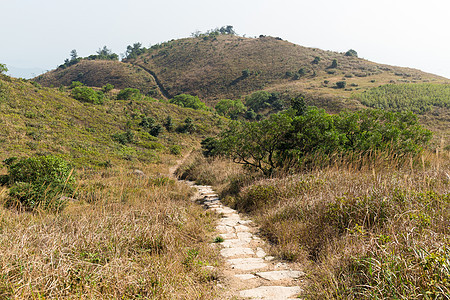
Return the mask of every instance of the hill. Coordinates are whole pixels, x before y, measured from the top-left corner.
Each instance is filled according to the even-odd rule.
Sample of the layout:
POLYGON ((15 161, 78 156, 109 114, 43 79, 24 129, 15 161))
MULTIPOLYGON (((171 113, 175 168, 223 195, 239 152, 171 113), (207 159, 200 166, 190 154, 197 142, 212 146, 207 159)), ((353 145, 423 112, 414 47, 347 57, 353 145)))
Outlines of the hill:
POLYGON ((313 48, 303 47, 274 37, 262 36, 258 38, 247 38, 231 35, 219 35, 212 38, 189 38, 171 41, 149 49, 135 59, 129 59, 125 61, 152 71, 170 95, 189 93, 211 101, 227 98, 239 98, 257 90, 266 90, 296 93, 310 93, 314 95, 348 97, 353 93, 392 82, 446 82, 445 78, 408 68, 403 68, 375 63, 356 57, 354 52, 340 53, 313 48), (338 81, 346 81, 346 88, 335 88, 338 81))
POLYGON ((116 88, 121 89, 129 87, 138 88, 142 93, 147 94, 156 98, 161 98, 162 96, 152 75, 137 66, 112 60, 83 60, 67 68, 60 67, 56 69, 39 76, 34 79, 38 83, 48 87, 52 86, 56 87, 63 86, 69 86, 72 81, 80 81, 88 86, 97 87, 101 87, 107 84, 113 84, 116 88))

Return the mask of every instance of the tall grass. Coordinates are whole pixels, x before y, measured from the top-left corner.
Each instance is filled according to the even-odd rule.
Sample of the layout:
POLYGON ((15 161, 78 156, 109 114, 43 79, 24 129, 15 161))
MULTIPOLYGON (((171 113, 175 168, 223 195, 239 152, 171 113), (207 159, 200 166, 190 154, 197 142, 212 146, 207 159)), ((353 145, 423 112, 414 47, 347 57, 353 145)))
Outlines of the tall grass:
MULTIPOLYGON (((191 192, 188 188, 164 177, 138 177, 130 175, 123 169, 112 169, 96 174, 83 174, 76 201, 72 201, 63 212, 56 214, 38 210, 32 213, 0 207, 0 299, 41 299, 46 298, 69 299, 137 299, 212 299, 216 292, 213 282, 217 277, 216 271, 205 266, 217 266, 216 254, 208 245, 210 232, 213 228, 213 218, 189 200, 191 192)), ((0 199, 6 202, 7 194, 4 188, 0 193, 0 199)))
MULTIPOLYGON (((238 172, 230 176, 226 187, 222 189, 223 201, 249 214, 260 226, 261 232, 272 245, 272 254, 284 259, 295 261, 304 264, 309 277, 309 284, 305 291, 305 297, 312 299, 448 299, 450 294, 450 194, 450 153, 426 152, 418 158, 398 158, 385 154, 348 158, 336 157, 334 163, 316 164, 317 168, 309 168, 300 173, 280 173, 270 178, 255 178, 238 172)), ((210 167, 219 174, 226 170, 210 167)))

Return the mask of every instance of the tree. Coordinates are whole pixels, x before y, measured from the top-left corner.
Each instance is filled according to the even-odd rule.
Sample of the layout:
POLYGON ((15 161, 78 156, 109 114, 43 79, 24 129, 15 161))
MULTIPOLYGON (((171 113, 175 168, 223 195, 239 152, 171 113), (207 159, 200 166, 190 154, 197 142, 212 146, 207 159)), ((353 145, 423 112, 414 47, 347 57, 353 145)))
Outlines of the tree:
POLYGON ((143 97, 142 96, 139 90, 134 88, 124 88, 126 89, 122 89, 117 95, 117 100, 139 100, 143 97))
POLYGON ((163 124, 163 125, 166 129, 169 132, 173 131, 173 130, 175 127, 175 122, 174 124, 173 120, 171 116, 167 116, 163 124))
POLYGON ((110 92, 110 91, 114 89, 114 85, 108 83, 107 85, 106 83, 106 85, 102 87, 102 92, 106 94, 110 92))
POLYGON ((331 68, 337 68, 338 67, 338 63, 337 59, 333 59, 332 63, 330 67, 331 68))
POLYGON ((169 100, 169 102, 177 105, 183 107, 192 108, 196 110, 206 110, 208 109, 206 105, 201 101, 197 98, 199 97, 186 94, 181 94, 176 96, 169 100))
MULTIPOLYGON (((229 128, 221 132, 216 139, 202 142, 204 151, 209 154, 231 157, 234 162, 262 171, 266 175, 270 175, 277 169, 293 166, 310 159, 308 157, 322 157, 326 159, 331 155, 348 155, 354 153, 364 155, 369 152, 384 151, 392 157, 401 157, 407 154, 418 155, 430 140, 432 135, 430 131, 421 127, 416 116, 410 112, 393 113, 380 110, 367 110, 355 112, 344 112, 337 115, 326 114, 325 110, 309 106, 301 115, 297 109, 289 110, 275 114, 259 122, 237 121, 230 123, 229 128)), ((295 105, 301 107, 302 97, 293 100, 295 105)))
POLYGON ((139 55, 144 53, 146 49, 142 47, 142 44, 138 42, 137 42, 132 45, 128 45, 125 54, 126 58, 134 59, 135 58, 139 55))
POLYGON ((356 51, 352 49, 348 50, 345 54, 345 56, 349 56, 358 57, 357 51, 356 51))
POLYGON ((338 81, 340 82, 336 82, 336 87, 340 89, 345 88, 347 83, 345 82, 347 81, 338 81))
POLYGON ((316 56, 312 62, 312 64, 318 64, 320 62, 321 58, 317 56, 316 56))
POLYGON ((303 115, 306 111, 307 107, 305 102, 304 100, 304 96, 300 95, 295 98, 291 99, 291 105, 294 110, 296 115, 298 116, 303 115))
POLYGON ((70 53, 71 61, 74 61, 78 59, 78 55, 76 49, 72 49, 70 53))
POLYGON ((2 74, 8 72, 8 69, 5 64, 1 64, 0 62, 0 74, 2 74))
POLYGON ((237 119, 238 116, 242 114, 246 111, 246 108, 240 99, 236 100, 224 99, 219 101, 215 107, 217 113, 220 115, 228 117, 232 119, 237 119))

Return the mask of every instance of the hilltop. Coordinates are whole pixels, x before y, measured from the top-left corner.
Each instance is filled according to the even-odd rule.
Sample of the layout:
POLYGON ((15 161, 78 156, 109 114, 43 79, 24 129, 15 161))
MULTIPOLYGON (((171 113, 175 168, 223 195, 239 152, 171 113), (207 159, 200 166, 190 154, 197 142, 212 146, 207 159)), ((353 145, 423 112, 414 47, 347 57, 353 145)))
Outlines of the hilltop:
POLYGON ((129 59, 125 61, 153 72, 169 94, 189 93, 212 102, 226 98, 239 98, 258 90, 264 90, 293 93, 306 93, 323 97, 349 97, 352 93, 389 83, 408 82, 414 83, 425 82, 446 82, 445 78, 408 68, 403 68, 374 63, 357 57, 355 52, 341 53, 300 46, 274 37, 264 36, 257 38, 248 38, 232 35, 219 35, 212 38, 189 38, 171 41, 149 49, 134 59, 129 59), (346 89, 335 88, 338 81, 346 81, 346 89))

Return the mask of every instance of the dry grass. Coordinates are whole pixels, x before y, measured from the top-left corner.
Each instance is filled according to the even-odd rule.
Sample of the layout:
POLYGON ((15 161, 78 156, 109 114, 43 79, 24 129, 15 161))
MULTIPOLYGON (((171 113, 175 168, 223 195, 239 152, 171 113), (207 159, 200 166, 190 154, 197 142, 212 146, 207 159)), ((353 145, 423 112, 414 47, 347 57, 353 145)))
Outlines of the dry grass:
MULTIPOLYGON (((261 232, 272 245, 272 255, 303 263, 309 275, 309 287, 304 295, 312 299, 448 299, 450 294, 450 200, 449 196, 450 174, 450 154, 425 153, 424 158, 402 164, 388 159, 383 160, 351 161, 339 160, 335 165, 299 174, 283 175, 268 179, 253 178, 238 171, 227 180, 229 186, 222 191, 223 201, 250 214, 252 219, 260 225, 261 232)), ((208 167, 220 175, 225 169, 208 167)))
MULTIPOLYGON (((189 200, 190 189, 165 177, 137 177, 122 169, 117 169, 93 174, 82 174, 76 202, 71 202, 61 214, 55 214, 39 211, 28 213, 0 207, 0 299, 42 299, 47 298, 72 299, 212 299, 216 293, 214 282, 217 276, 216 271, 212 271, 204 266, 217 266, 216 253, 208 246, 214 218, 189 200)), ((0 193, 0 200, 7 197, 4 188, 0 193)))

